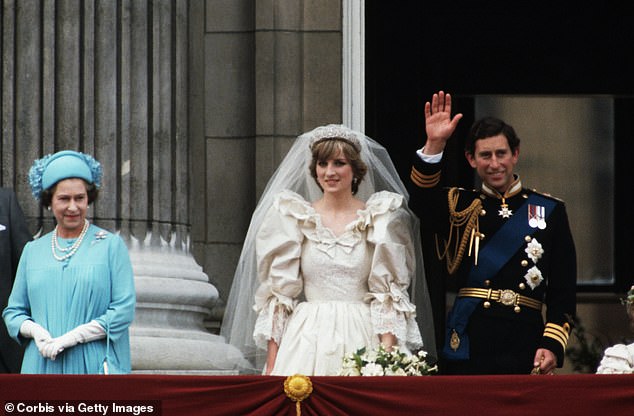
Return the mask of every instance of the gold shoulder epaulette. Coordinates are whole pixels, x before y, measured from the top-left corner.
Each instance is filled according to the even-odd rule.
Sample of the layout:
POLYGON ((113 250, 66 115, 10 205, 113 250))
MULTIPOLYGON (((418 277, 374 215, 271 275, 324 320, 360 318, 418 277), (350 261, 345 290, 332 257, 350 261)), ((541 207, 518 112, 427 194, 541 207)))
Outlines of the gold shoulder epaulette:
POLYGON ((564 201, 560 198, 554 196, 548 193, 540 192, 535 189, 531 189, 532 192, 539 195, 550 199, 555 200, 559 202, 564 203, 564 201))
POLYGON ((415 185, 421 188, 431 188, 437 186, 440 181, 441 171, 439 171, 433 174, 429 175, 424 174, 420 172, 414 167, 412 167, 410 178, 415 185))

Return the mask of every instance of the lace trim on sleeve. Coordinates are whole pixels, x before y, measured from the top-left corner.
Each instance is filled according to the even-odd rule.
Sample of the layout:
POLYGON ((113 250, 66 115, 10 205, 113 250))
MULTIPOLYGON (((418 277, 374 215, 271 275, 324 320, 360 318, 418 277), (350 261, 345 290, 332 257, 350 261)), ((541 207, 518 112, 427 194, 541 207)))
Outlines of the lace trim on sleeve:
POLYGON ((287 322, 291 312, 285 305, 272 301, 264 308, 259 313, 255 324, 254 335, 255 344, 258 348, 266 350, 269 339, 273 339, 279 346, 281 339, 286 327, 287 322))
POLYGON ((405 345, 411 349, 421 348, 423 344, 420 332, 415 319, 416 315, 414 305, 410 303, 408 297, 401 294, 385 294, 373 293, 368 295, 371 299, 370 303, 371 317, 374 332, 378 335, 386 333, 391 333, 395 335, 398 340, 399 345, 405 345))

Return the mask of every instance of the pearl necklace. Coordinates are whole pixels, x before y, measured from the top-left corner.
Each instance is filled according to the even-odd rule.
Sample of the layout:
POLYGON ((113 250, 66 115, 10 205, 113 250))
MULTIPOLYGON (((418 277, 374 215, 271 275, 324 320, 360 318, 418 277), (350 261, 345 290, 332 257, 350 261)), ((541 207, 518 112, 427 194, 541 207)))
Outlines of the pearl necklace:
POLYGON ((79 236, 76 240, 70 247, 66 248, 61 248, 58 243, 57 236, 57 226, 56 226, 52 236, 51 245, 52 252, 55 259, 59 261, 63 261, 73 256, 79 248, 84 238, 89 226, 89 223, 86 219, 81 232, 79 236), (67 253, 62 256, 58 256, 56 251, 56 247, 60 251, 67 253))

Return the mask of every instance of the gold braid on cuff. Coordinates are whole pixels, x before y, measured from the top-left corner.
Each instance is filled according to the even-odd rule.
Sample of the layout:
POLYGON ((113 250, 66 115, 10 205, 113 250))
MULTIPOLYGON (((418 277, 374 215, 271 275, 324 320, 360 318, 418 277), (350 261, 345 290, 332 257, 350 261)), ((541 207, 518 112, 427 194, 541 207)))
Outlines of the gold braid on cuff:
POLYGON ((547 323, 544 332, 543 336, 548 337, 553 339, 561 344, 565 351, 567 344, 569 338, 569 334, 571 330, 570 326, 567 322, 562 326, 555 324, 551 323, 547 323))
POLYGON ((423 174, 413 167, 412 168, 410 176, 413 183, 417 186, 421 188, 431 188, 436 186, 440 182, 441 172, 439 171, 433 174, 429 175, 423 174))

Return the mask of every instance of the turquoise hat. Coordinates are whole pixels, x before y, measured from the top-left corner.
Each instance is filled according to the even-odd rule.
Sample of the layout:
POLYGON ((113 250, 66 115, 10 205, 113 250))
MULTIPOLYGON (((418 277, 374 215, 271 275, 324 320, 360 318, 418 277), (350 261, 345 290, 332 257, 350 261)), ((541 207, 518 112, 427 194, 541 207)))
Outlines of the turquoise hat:
POLYGON ((29 182, 31 187, 32 193, 36 199, 39 199, 42 191, 48 189, 61 180, 71 178, 80 178, 92 184, 99 188, 101 182, 102 170, 100 163, 91 156, 80 152, 69 150, 64 150, 56 153, 47 155, 41 159, 35 160, 29 172, 29 182))

